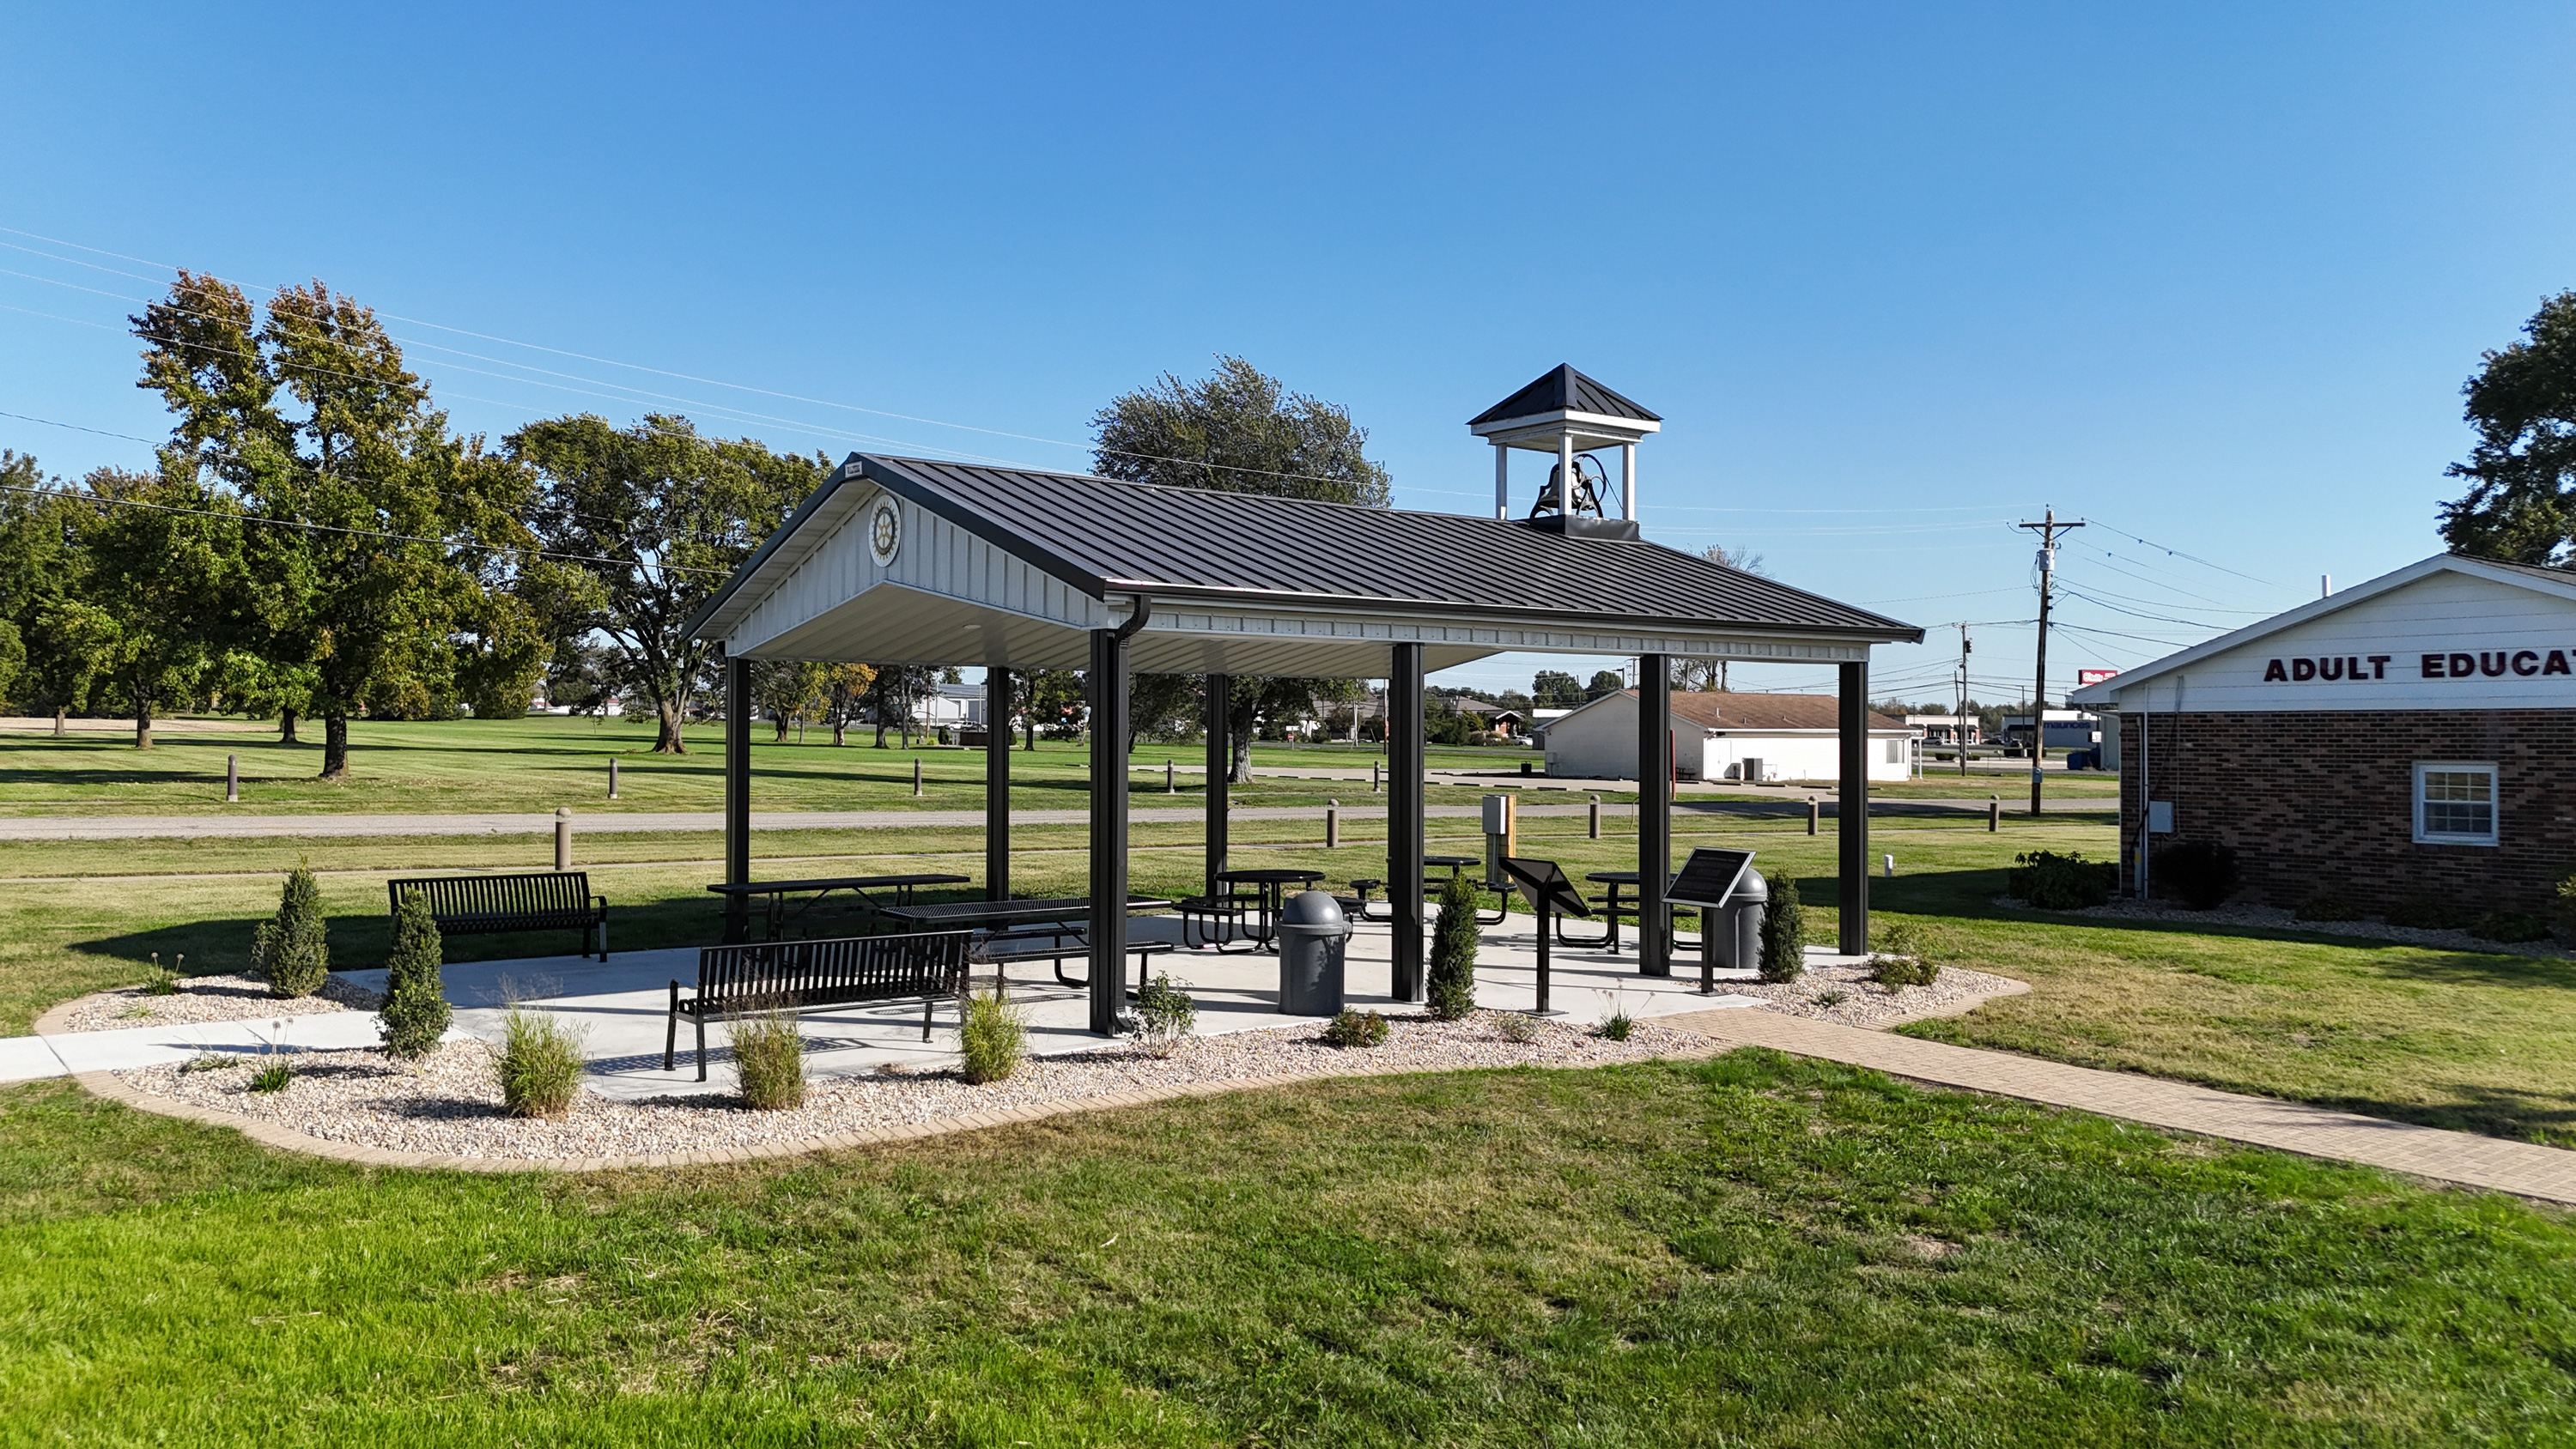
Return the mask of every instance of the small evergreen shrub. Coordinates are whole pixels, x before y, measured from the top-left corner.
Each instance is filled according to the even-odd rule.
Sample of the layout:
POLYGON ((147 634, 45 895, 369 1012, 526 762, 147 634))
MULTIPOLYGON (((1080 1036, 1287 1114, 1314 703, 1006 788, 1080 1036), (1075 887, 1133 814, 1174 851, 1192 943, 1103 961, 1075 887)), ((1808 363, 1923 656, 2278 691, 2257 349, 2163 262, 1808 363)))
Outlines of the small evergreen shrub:
POLYGON ((2443 897, 2419 894, 2408 899, 2389 911, 2385 918, 2388 924, 2407 928, 2449 930, 2465 929, 2476 919, 2466 909, 2443 897))
POLYGON ((2547 922, 2527 913, 2505 910, 2484 912, 2469 929, 2471 934, 2483 940, 2501 943, 2524 943, 2548 938, 2551 933, 2547 922))
POLYGON ((1474 966, 1480 941, 1474 890, 1462 877, 1453 878, 1442 890, 1435 924, 1427 980, 1427 1002, 1433 1014, 1443 1020, 1461 1020, 1475 1010, 1474 966))
POLYGON ((1909 922, 1892 922, 1882 929, 1879 948, 1873 953, 1870 964, 1871 980, 1888 987, 1929 986, 1936 981, 1941 967, 1930 957, 1930 949, 1919 927, 1909 922))
POLYGON ((1804 970, 1803 952, 1807 935, 1803 908, 1794 878, 1783 870, 1767 876, 1770 899, 1761 924, 1759 974, 1764 982, 1781 983, 1795 980, 1804 970))
POLYGON ((309 995, 321 986, 329 971, 326 929, 316 880, 307 866, 300 864, 287 876, 278 913, 256 929, 252 954, 254 972, 268 981, 275 997, 290 998, 309 995))
POLYGON ((2313 893, 2293 909, 2294 918, 2303 921, 2353 921, 2362 919, 2362 913, 2359 907, 2345 895, 2331 888, 2325 888, 2313 893))
POLYGON ((746 1104, 757 1110, 788 1110, 802 1105, 805 1095, 803 1044, 796 1014, 780 1005, 756 1003, 728 1018, 728 1032, 736 1064, 739 1091, 746 1104))
POLYGON ((2165 847, 2152 857, 2152 880, 2160 890, 2180 900, 2190 910, 2211 910, 2223 904, 2242 884, 2237 852, 2226 844, 2205 840, 2188 840, 2165 847))
POLYGON ((383 1034, 386 1055, 414 1061, 433 1051, 453 1018, 444 996, 441 975, 443 945, 437 925, 421 891, 406 891, 394 916, 392 947, 387 959, 388 977, 385 999, 377 1019, 383 1034))
POLYGON ((582 1068, 581 1033, 548 1012, 532 1010, 513 1004, 505 1011, 503 1044, 494 1057, 495 1072, 503 1094, 505 1112, 510 1116, 558 1118, 568 1113, 582 1068))
POLYGON ((1167 1054, 1193 1031, 1195 1019, 1194 999, 1165 973, 1157 973, 1154 978, 1139 990, 1136 1007, 1137 1035, 1140 1044, 1155 1054, 1167 1054))
POLYGON ((1324 1043, 1338 1048, 1378 1046, 1386 1040, 1389 1028, 1386 1019, 1378 1013, 1346 1009, 1334 1017, 1320 1035, 1324 1043))
POLYGON ((2571 874, 2560 882, 2556 889, 2556 898, 2553 904, 2556 921, 2560 928, 2576 935, 2576 874, 2571 874))
POLYGON ((2040 910, 2082 910, 2107 903, 2118 889, 2118 869, 2115 863, 2086 861, 2079 852, 2058 853, 2044 850, 2016 854, 2014 868, 2007 873, 2006 893, 2040 910))
POLYGON ((969 1083, 980 1084, 1004 1080, 1014 1074, 1025 1055, 1026 1023, 1020 1009, 996 992, 968 994, 963 1007, 960 1042, 963 1075, 969 1083))

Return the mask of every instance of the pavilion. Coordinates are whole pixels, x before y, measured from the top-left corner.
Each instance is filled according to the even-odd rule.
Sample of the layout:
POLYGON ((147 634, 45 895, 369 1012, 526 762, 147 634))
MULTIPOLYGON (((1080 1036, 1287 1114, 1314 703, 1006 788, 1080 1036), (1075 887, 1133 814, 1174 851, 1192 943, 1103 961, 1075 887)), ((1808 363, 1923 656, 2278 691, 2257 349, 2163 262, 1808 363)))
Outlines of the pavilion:
MULTIPOLYGON (((931 460, 853 453, 736 572, 687 626, 725 651, 728 720, 749 718, 752 660, 805 660, 984 666, 989 700, 1007 700, 1008 671, 1084 669, 1090 713, 1090 899, 1124 903, 1128 894, 1128 702, 1131 671, 1205 675, 1207 710, 1206 871, 1227 869, 1226 698, 1235 675, 1385 678, 1393 998, 1420 1001, 1425 989, 1423 685, 1425 674, 1507 651, 1632 656, 1638 661, 1640 782, 1672 776, 1667 680, 1674 659, 1839 665, 1841 951, 1867 950, 1867 679, 1872 644, 1921 641, 1921 629, 1641 539, 1635 515, 1636 445, 1661 419, 1567 366, 1548 373, 1469 424, 1496 449, 1495 517, 1416 512, 931 460), (1530 517, 1509 518, 1514 450, 1551 455, 1550 481, 1530 517), (1590 453, 1614 445, 1621 453, 1618 518, 1598 499, 1611 480, 1590 453)), ((1670 975, 1664 891, 1671 868, 1670 791, 1643 788, 1639 810, 1641 972, 1670 975)), ((1124 911, 1100 910, 1089 935, 1091 1029, 1112 1034, 1123 1003, 1124 911)), ((986 894, 1009 898, 1009 730, 987 731, 986 894)), ((729 727, 726 738, 725 877, 750 881, 749 730, 729 727)))

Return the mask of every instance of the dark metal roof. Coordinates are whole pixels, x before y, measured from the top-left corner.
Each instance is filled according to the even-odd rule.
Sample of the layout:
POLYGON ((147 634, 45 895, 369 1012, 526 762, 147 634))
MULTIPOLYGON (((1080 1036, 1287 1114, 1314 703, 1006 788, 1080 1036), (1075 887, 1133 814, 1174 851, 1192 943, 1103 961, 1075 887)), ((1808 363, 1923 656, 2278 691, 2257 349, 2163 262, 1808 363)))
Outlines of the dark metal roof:
POLYGON ((1659 416, 1581 373, 1569 364, 1550 370, 1502 402, 1469 421, 1470 426, 1561 411, 1575 411, 1639 421, 1660 422, 1659 416))
POLYGON ((1656 544, 1570 537, 1500 520, 1159 485, 940 461, 857 454, 734 577, 692 624, 711 618, 830 490, 854 472, 922 506, 1095 598, 1142 589, 1161 599, 1195 596, 1253 602, 1397 606, 1580 624, 1663 624, 1857 636, 1875 641, 1920 641, 1918 628, 1656 544))

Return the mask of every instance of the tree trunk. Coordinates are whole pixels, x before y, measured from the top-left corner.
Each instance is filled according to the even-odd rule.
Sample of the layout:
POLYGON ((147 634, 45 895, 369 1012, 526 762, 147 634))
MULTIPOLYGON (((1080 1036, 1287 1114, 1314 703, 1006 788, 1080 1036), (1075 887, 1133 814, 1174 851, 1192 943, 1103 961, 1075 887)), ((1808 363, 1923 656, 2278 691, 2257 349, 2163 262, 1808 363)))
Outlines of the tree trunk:
POLYGON ((653 753, 687 754, 681 731, 681 703, 676 697, 657 702, 658 736, 653 753))
POLYGON ((846 722, 836 719, 831 724, 834 746, 839 747, 845 745, 845 736, 846 722))
POLYGON ((1249 783, 1252 778, 1250 764, 1251 742, 1247 734, 1238 734, 1231 742, 1232 754, 1227 783, 1232 784, 1249 783))
POLYGON ((149 702, 138 699, 135 710, 134 720, 136 733, 135 749, 148 749, 152 747, 151 729, 153 713, 149 702))
POLYGON ((774 716, 775 736, 773 743, 783 743, 786 739, 790 723, 784 715, 774 716))
POLYGON ((280 725, 282 745, 294 745, 300 743, 296 734, 297 712, 293 707, 282 708, 280 725))
POLYGON ((873 721, 875 733, 875 747, 881 750, 886 748, 886 739, 887 723, 881 715, 873 721))
POLYGON ((328 780, 346 779, 349 772, 348 716, 339 711, 326 711, 324 718, 325 728, 324 759, 320 778, 328 780))
POLYGON ((1035 742, 1036 729, 1034 713, 1034 707, 1023 715, 1024 748, 1028 752, 1034 752, 1036 747, 1035 742))
POLYGON ((55 737, 60 738, 66 736, 67 732, 66 718, 67 714, 67 707, 59 704, 55 708, 53 717, 54 723, 53 733, 55 737))

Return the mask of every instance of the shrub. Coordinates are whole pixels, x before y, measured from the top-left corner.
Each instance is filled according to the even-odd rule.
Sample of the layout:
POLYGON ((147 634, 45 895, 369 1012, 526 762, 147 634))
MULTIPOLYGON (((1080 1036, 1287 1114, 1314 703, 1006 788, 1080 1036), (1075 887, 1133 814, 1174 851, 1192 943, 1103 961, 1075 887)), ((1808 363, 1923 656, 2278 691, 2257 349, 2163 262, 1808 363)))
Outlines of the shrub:
POLYGON ((1795 980, 1804 971, 1803 950, 1807 939, 1803 908, 1794 879, 1785 870, 1768 875, 1770 899, 1761 924, 1759 975, 1765 982, 1782 983, 1795 980))
POLYGON ((496 1074, 503 1094, 505 1112, 512 1116, 558 1118, 569 1112, 581 1070, 581 1033, 551 1014, 513 1004, 505 1011, 503 1044, 494 1057, 496 1074))
POLYGON ((802 1105, 805 1095, 803 1044, 796 1014, 780 1004, 754 1002, 728 1017, 728 1030, 737 1072, 739 1092, 748 1105, 759 1110, 788 1110, 802 1105))
POLYGON ((1324 1043, 1338 1048, 1355 1047, 1374 1047, 1385 1042, 1389 1030, 1387 1020, 1378 1013, 1346 1009, 1335 1016, 1320 1036, 1324 1043))
POLYGON ((2305 921, 2353 921, 2363 918, 2359 907, 2347 897, 2335 890, 2327 888, 2315 892, 2293 909, 2294 919, 2305 921))
POLYGON ((1427 985, 1428 1004, 1433 1014, 1443 1020, 1461 1020, 1475 1010, 1474 966, 1480 942, 1474 890, 1462 877, 1454 877, 1442 890, 1434 929, 1427 985))
POLYGON ((256 929, 252 954, 254 972, 269 981, 273 995, 289 998, 309 995, 321 986, 329 971, 326 929, 316 879, 305 865, 299 864, 286 879, 277 915, 256 929))
POLYGON ((2079 852, 2058 853, 2044 850, 2016 854, 2014 868, 2007 873, 2007 894, 2042 910, 2076 910, 2108 903, 2118 888, 2118 867, 2112 862, 2087 862, 2079 852))
POLYGON ((1929 946, 1919 928, 1910 922, 1892 922, 1882 929, 1880 943, 1870 962, 1871 980, 1888 987, 1929 986, 1936 981, 1941 967, 1931 959, 1929 946))
POLYGON ((1026 1027, 1022 1012, 996 992, 968 994, 963 1006, 960 1045, 965 1079, 974 1085, 998 1081, 1011 1077, 1025 1056, 1026 1027))
POLYGON ((2561 928, 2576 932, 2576 874, 2571 874, 2560 882, 2557 887, 2554 913, 2561 928))
POLYGON ((1634 1020, 1625 1010, 1623 1005, 1614 1005, 1600 1022, 1597 1029, 1600 1036, 1611 1041, 1626 1041, 1632 1035, 1634 1020))
POLYGON ((1173 982, 1168 973, 1158 973, 1138 991, 1136 1013, 1138 1041, 1148 1050, 1160 1054, 1168 1053, 1194 1029, 1195 1003, 1188 993, 1173 982))
POLYGON ((416 1060, 434 1050, 453 1017, 441 985, 442 939, 422 892, 406 890, 395 914, 385 999, 377 1018, 388 1056, 416 1060))
POLYGON ((2191 840, 2165 847, 2153 856, 2153 879, 2156 885, 2180 900, 2190 910, 2210 910, 2222 904, 2239 889, 2242 878, 2235 849, 2215 841, 2191 840))
POLYGON ((2389 925, 2411 928, 2447 930, 2463 929, 2473 922, 2474 917, 2462 907, 2445 898, 2427 895, 2419 895, 2408 899, 2389 911, 2385 918, 2389 925))
POLYGON ((1839 1006, 1849 999, 1849 993, 1840 989, 1830 989, 1818 994, 1814 999, 1818 1005, 1828 1009, 1839 1006))
POLYGON ((251 1078, 249 1087, 252 1092, 271 1093, 282 1090, 290 1084, 293 1075, 291 1067, 287 1063, 280 1061, 262 1066, 251 1078))
POLYGON ((2546 939, 2551 933, 2548 924, 2540 918, 2526 913, 2506 910, 2494 910, 2484 914, 2469 928, 2472 935, 2485 940, 2501 943, 2520 943, 2546 939))
POLYGON ((1526 1044, 1536 1039, 1538 1032, 1538 1018, 1519 1012, 1496 1013, 1495 1027, 1499 1035, 1507 1041, 1526 1044))

